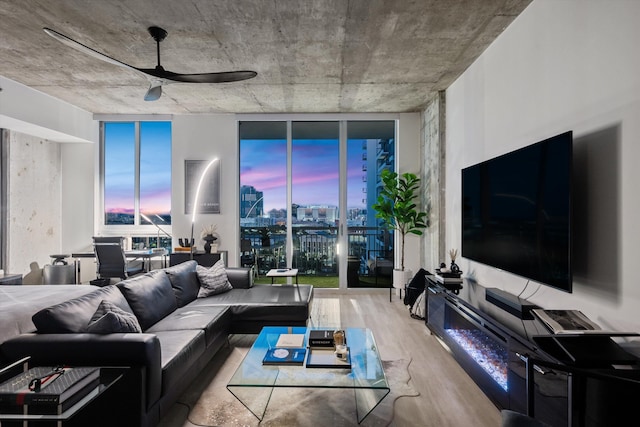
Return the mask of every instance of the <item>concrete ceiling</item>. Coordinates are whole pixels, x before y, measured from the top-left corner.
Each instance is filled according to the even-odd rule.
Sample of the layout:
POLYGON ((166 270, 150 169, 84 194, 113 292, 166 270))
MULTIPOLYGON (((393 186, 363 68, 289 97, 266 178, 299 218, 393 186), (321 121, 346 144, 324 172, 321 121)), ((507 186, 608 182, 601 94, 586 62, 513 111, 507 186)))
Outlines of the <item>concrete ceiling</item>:
POLYGON ((413 112, 421 110, 436 91, 446 89, 524 9, 531 0, 154 0, 0 0, 0 75, 21 83, 94 113, 117 114, 176 114, 229 112, 253 113, 413 112), (156 64, 156 46, 146 29, 153 25, 160 26, 170 33, 161 46, 161 62, 165 69, 180 73, 196 73, 238 70, 256 70, 259 76, 243 82, 216 84, 195 84, 177 83, 164 86, 162 98, 152 103, 142 100, 149 84, 144 74, 104 62, 75 50, 46 35, 41 28, 49 27, 109 56, 138 68, 153 68, 156 64))

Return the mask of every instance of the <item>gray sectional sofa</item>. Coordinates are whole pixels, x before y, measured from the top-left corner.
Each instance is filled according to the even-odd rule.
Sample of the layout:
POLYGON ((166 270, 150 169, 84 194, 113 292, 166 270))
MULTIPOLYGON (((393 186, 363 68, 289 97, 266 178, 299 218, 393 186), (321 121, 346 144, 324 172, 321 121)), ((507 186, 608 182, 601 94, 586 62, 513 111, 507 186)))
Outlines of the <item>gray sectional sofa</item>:
POLYGON ((4 362, 31 355, 32 365, 110 366, 126 368, 124 377, 100 399, 81 413, 76 421, 78 426, 90 421, 92 425, 111 425, 152 426, 157 424, 180 395, 225 344, 229 334, 257 334, 263 326, 280 325, 306 326, 311 310, 313 287, 309 285, 285 286, 254 285, 250 269, 227 267, 226 272, 232 289, 213 295, 197 298, 200 287, 195 260, 184 263, 125 280, 117 284, 91 290, 85 294, 33 312, 31 317, 36 330, 9 338, 0 344, 0 357, 4 362))

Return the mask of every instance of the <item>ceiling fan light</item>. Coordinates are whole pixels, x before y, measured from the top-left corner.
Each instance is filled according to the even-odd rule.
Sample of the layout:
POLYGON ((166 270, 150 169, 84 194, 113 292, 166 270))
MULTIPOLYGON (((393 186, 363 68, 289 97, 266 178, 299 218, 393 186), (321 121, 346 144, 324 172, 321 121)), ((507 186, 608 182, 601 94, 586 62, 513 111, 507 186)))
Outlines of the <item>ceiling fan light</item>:
POLYGON ((144 98, 145 101, 153 101, 157 100, 161 97, 162 93, 162 82, 160 81, 153 81, 155 82, 151 82, 151 84, 144 98))

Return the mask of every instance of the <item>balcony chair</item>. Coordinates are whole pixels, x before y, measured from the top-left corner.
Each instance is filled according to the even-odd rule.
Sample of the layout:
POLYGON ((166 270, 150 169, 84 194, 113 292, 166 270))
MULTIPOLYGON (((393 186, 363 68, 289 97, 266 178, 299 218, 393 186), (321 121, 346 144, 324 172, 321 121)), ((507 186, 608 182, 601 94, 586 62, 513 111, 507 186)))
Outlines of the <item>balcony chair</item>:
POLYGON ((241 266, 253 269, 252 270, 252 275, 256 278, 258 278, 258 270, 257 266, 258 262, 257 253, 255 249, 251 244, 251 240, 247 239, 241 239, 241 266))

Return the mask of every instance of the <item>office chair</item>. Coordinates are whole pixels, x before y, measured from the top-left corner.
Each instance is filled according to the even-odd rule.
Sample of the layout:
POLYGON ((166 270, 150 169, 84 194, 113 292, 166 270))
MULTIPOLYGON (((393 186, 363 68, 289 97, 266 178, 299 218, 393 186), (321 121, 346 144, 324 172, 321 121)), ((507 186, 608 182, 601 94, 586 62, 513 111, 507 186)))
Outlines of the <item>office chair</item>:
POLYGON ((93 236, 93 240, 94 244, 99 243, 116 243, 123 247, 124 237, 120 236, 93 236))
POLYGON ((119 243, 111 242, 102 243, 96 241, 94 248, 97 264, 97 272, 98 278, 103 279, 119 278, 123 280, 127 278, 144 272, 144 267, 142 263, 138 262, 134 264, 127 261, 123 248, 119 243))

